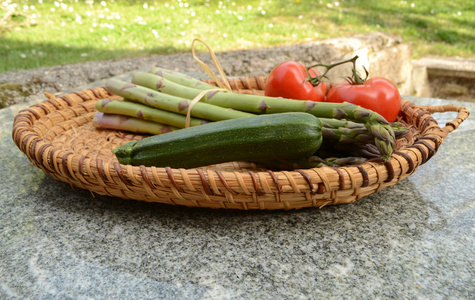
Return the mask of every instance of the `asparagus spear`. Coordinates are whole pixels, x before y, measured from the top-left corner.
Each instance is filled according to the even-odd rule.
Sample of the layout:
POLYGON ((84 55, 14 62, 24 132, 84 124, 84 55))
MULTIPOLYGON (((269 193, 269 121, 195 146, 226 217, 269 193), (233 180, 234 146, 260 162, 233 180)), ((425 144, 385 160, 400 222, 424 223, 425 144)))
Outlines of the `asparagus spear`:
POLYGON ((323 157, 363 157, 368 159, 372 158, 376 158, 380 157, 379 151, 375 145, 371 144, 360 143, 354 144, 350 147, 346 144, 337 142, 334 142, 326 140, 318 151, 316 155, 323 157))
MULTIPOLYGON (((328 119, 324 118, 320 118, 323 124, 322 131, 323 135, 325 139, 330 140, 337 141, 345 143, 374 143, 374 137, 369 133, 367 128, 362 124, 344 120, 328 119)), ((395 134, 396 139, 404 137, 409 131, 409 129, 398 122, 395 122, 390 124, 395 134)))
POLYGON ((325 140, 344 143, 348 144, 369 143, 374 143, 374 137, 368 133, 367 128, 359 129, 353 129, 342 127, 334 129, 330 128, 322 127, 322 133, 325 140))
POLYGON ((324 164, 328 166, 339 166, 352 165, 356 165, 361 164, 368 160, 367 158, 363 157, 351 156, 347 156, 349 157, 333 157, 325 158, 324 160, 324 164))
POLYGON ((344 157, 330 157, 324 158, 314 155, 307 158, 296 159, 292 160, 284 159, 274 160, 270 160, 254 161, 257 163, 265 167, 270 169, 285 170, 304 169, 317 168, 324 166, 331 166, 329 167, 361 164, 368 160, 367 158, 363 157, 356 157, 352 156, 344 157))
MULTIPOLYGON (((133 130, 127 129, 126 124, 120 128, 118 127, 126 120, 132 120, 136 118, 155 122, 161 125, 170 125, 175 128, 184 128, 186 119, 184 115, 177 114, 133 102, 105 99, 97 101, 96 108, 99 112, 105 113, 105 116, 97 118, 94 123, 98 126, 111 128, 110 121, 115 120, 113 128, 126 130, 136 132, 155 134, 157 131, 156 126, 150 126, 150 123, 146 123, 135 121, 133 130), (125 118, 119 119, 119 115, 132 117, 134 118, 125 118), (111 119, 110 115, 117 115, 116 119, 111 119)), ((326 127, 322 128, 323 137, 326 142, 338 142, 356 145, 363 143, 373 143, 373 137, 367 134, 367 129, 361 124, 352 122, 329 119, 323 119, 326 127)), ((192 118, 191 126, 197 126, 209 122, 201 119, 192 118)))
MULTIPOLYGON (((105 86, 110 92, 123 97, 129 100, 141 103, 146 105, 165 110, 185 115, 187 114, 191 100, 163 93, 158 92, 149 88, 117 79, 111 79, 107 81, 105 86)), ((234 110, 200 102, 194 105, 192 111, 192 116, 203 119, 214 121, 219 121, 229 119, 233 119, 254 116, 254 114, 234 110)))
MULTIPOLYGON (((355 121, 364 123, 369 132, 374 138, 374 143, 379 150, 384 160, 389 160, 394 149, 395 143, 395 135, 393 130, 387 121, 380 115, 372 111, 356 105, 347 103, 334 103, 305 101, 289 99, 284 100, 277 98, 253 95, 247 95, 235 93, 228 91, 214 91, 203 97, 202 102, 211 104, 222 107, 226 107, 248 112, 262 114, 289 112, 308 112, 318 117, 342 119, 350 119, 355 121)), ((132 82, 138 85, 147 87, 157 91, 189 99, 196 97, 202 91, 181 85, 154 74, 143 72, 136 72, 132 78, 132 82)))
MULTIPOLYGON (((97 102, 96 106, 97 110, 104 114, 96 116, 94 123, 97 127, 126 130, 136 132, 156 134, 157 130, 157 126, 150 126, 151 122, 139 122, 139 120, 150 121, 157 123, 161 126, 169 125, 173 128, 178 129, 185 128, 185 117, 181 115, 161 110, 144 105, 126 101, 103 99, 97 102), (129 122, 134 122, 134 127, 130 128, 129 122), (127 120, 129 123, 121 124, 127 120), (123 118, 118 117, 123 116, 123 118)), ((344 121, 342 127, 336 128, 322 128, 322 134, 325 141, 332 142, 339 142, 356 145, 364 142, 373 143, 373 138, 364 133, 368 132, 365 127, 353 129, 344 127, 344 121)), ((200 119, 193 118, 192 122, 192 126, 199 126, 208 122, 200 119)))
MULTIPOLYGON (((245 94, 240 94, 229 91, 213 91, 203 97, 202 102, 252 113, 265 114, 299 111, 311 113, 318 117, 342 119, 346 118, 364 123, 368 121, 377 122, 384 124, 389 124, 382 116, 372 111, 356 105, 347 103, 337 103, 306 101, 290 99, 283 100, 279 98, 245 94)), ((173 95, 187 99, 194 99, 202 90, 181 85, 154 74, 143 72, 136 72, 133 76, 132 83, 168 94, 173 95)))
POLYGON ((148 71, 148 72, 159 76, 181 85, 198 89, 203 90, 216 89, 216 86, 206 83, 193 77, 183 73, 162 68, 156 67, 148 71))
POLYGON ((102 112, 97 112, 94 117, 93 121, 93 125, 98 128, 107 129, 121 130, 128 131, 136 133, 141 133, 152 134, 156 135, 178 130, 179 128, 141 119, 122 115, 111 114, 107 114, 102 112))
MULTIPOLYGON (((344 127, 350 129, 365 129, 365 125, 361 123, 345 120, 341 120, 329 118, 320 118, 323 127, 335 129, 344 127)), ((399 122, 393 122, 389 124, 393 129, 396 139, 402 138, 408 133, 410 129, 403 124, 399 122)))
MULTIPOLYGON (((111 114, 123 115, 156 122, 162 124, 169 125, 180 128, 185 128, 186 118, 184 115, 158 109, 145 105, 133 102, 107 99, 101 99, 96 104, 96 109, 101 112, 111 114)), ((190 126, 196 126, 208 123, 210 122, 206 120, 194 118, 190 118, 190 126)))
MULTIPOLYGON (((186 117, 180 114, 154 108, 147 105, 137 103, 128 101, 124 101, 105 99, 97 101, 96 108, 98 111, 110 114, 124 115, 151 121, 184 129, 186 121, 186 117)), ((337 141, 347 143, 373 143, 374 139, 368 132, 366 128, 363 124, 344 120, 340 120, 325 118, 320 118, 324 127, 322 129, 325 140, 337 141)), ((408 129, 401 124, 391 124, 397 131, 396 137, 400 136, 406 133, 408 129)), ((208 123, 209 121, 203 119, 191 118, 190 126, 196 126, 208 123)), ((141 131, 147 131, 144 127, 141 131)))
MULTIPOLYGON (((97 101, 96 108, 97 110, 104 113, 128 116, 156 122, 160 124, 173 126, 179 128, 185 128, 186 117, 182 115, 158 109, 145 105, 128 101, 124 101, 105 99, 97 101)), ((364 124, 341 120, 320 118, 324 125, 322 129, 322 133, 326 141, 340 142, 349 144, 368 143, 373 143, 374 139, 363 125, 364 124)), ((210 122, 202 119, 191 118, 190 126, 197 126, 210 122)), ((154 133, 148 131, 147 128, 140 128, 140 132, 145 132, 154 133)))

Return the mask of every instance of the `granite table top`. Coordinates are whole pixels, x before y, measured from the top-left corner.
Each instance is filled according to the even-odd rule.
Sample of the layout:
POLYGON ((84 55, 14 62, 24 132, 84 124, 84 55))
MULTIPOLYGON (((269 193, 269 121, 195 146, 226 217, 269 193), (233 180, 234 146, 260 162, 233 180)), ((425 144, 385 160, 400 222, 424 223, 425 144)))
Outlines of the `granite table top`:
MULTIPOLYGON (((471 116, 455 131, 447 137, 436 155, 405 180, 351 204, 287 211, 244 211, 201 209, 140 202, 92 194, 57 181, 30 163, 26 157, 14 144, 11 137, 13 118, 19 110, 32 104, 26 103, 0 110, 0 299, 158 299, 342 299, 394 298, 429 299, 472 299, 475 292, 474 218, 475 214, 475 156, 474 148, 475 122, 471 116)), ((405 97, 416 104, 437 105, 452 103, 466 106, 471 112, 475 112, 475 104, 437 99, 405 97)), ((455 118, 453 112, 433 115, 442 124, 455 118)))

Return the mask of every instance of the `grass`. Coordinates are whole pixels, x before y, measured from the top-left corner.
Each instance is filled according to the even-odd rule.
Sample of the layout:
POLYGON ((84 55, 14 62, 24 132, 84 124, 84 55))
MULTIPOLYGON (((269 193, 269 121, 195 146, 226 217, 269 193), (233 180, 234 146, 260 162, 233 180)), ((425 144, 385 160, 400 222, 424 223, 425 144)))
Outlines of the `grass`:
POLYGON ((415 58, 429 55, 440 56, 473 56, 475 52, 475 2, 463 0, 410 1, 400 0, 306 0, 296 1, 270 0, 252 1, 176 0, 160 1, 116 0, 93 1, 73 0, 54 1, 42 0, 0 0, 0 40, 0 72, 96 60, 184 52, 190 52, 192 40, 197 37, 206 41, 214 51, 269 47, 279 45, 301 43, 335 37, 375 31, 395 33, 401 35, 405 41, 413 45, 415 58))

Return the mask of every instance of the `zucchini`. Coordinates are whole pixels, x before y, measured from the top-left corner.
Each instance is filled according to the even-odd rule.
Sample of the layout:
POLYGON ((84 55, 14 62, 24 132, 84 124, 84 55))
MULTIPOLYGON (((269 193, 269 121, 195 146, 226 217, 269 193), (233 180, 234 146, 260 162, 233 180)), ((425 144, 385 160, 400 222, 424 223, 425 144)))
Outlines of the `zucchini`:
POLYGON ((321 121, 311 114, 299 112, 291 112, 278 114, 262 115, 237 119, 226 120, 178 130, 161 135, 151 136, 138 141, 132 141, 112 150, 121 164, 179 168, 192 168, 233 161, 256 161, 280 159, 297 159, 311 156, 318 150, 322 143, 321 121))

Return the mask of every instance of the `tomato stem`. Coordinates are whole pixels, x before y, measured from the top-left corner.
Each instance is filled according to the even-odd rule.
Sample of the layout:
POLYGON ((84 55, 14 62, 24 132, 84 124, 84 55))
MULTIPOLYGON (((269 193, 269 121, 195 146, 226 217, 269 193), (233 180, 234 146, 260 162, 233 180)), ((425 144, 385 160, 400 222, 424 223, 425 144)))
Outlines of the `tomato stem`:
POLYGON ((366 68, 363 65, 363 68, 365 72, 365 78, 363 79, 358 73, 356 69, 356 58, 353 62, 352 75, 352 77, 348 77, 348 82, 352 85, 359 85, 364 84, 367 79, 369 74, 366 68))
POLYGON ((353 58, 339 62, 331 64, 321 64, 323 63, 313 65, 306 68, 308 76, 304 83, 308 81, 314 86, 318 86, 319 84, 323 82, 323 77, 328 79, 327 74, 331 69, 337 66, 348 63, 352 63, 353 65, 352 72, 352 76, 347 78, 348 82, 353 85, 360 84, 364 84, 364 83, 368 77, 368 72, 364 66, 362 67, 365 71, 366 75, 364 79, 360 76, 356 70, 356 60, 358 59, 358 55, 355 55, 353 58), (325 67, 325 72, 318 76, 311 76, 310 69, 311 69, 317 67, 325 67))

